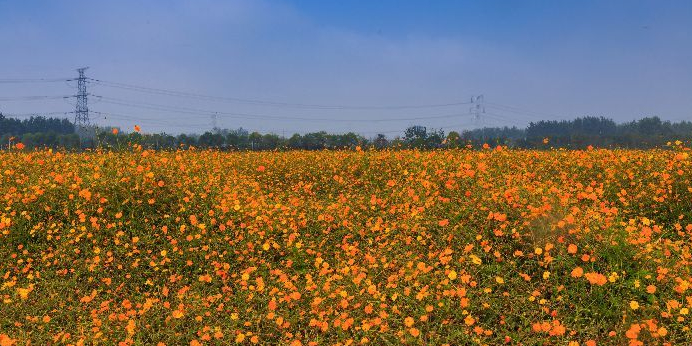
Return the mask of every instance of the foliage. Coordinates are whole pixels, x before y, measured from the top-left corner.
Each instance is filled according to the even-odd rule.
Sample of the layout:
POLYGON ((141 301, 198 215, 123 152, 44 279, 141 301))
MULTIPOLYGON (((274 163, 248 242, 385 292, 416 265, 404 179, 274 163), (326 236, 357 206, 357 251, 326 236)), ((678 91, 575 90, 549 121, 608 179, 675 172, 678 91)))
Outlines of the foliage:
POLYGON ((66 134, 70 134, 74 133, 74 126, 67 119, 47 118, 41 116, 31 117, 28 119, 20 120, 6 117, 0 113, 0 136, 5 135, 20 136, 29 133, 43 133, 66 134))

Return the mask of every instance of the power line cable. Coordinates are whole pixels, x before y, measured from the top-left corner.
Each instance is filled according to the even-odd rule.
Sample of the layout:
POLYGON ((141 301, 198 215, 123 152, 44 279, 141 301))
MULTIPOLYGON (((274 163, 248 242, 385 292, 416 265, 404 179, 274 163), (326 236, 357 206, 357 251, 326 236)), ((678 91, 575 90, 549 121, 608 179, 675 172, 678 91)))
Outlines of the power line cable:
POLYGON ((2 113, 3 116, 10 118, 25 118, 38 117, 40 116, 45 117, 49 117, 57 115, 66 115, 74 113, 72 112, 36 112, 34 113, 2 113))
POLYGON ((554 114, 537 112, 528 110, 518 107, 506 105, 501 104, 492 102, 485 102, 489 107, 504 111, 513 113, 518 114, 522 114, 540 120, 546 120, 542 117, 548 117, 561 118, 561 116, 554 114))
POLYGON ((361 119, 327 118, 300 117, 292 116, 284 116, 261 114, 215 111, 184 107, 179 107, 155 104, 150 103, 134 102, 121 99, 102 96, 92 95, 104 103, 108 103, 130 107, 172 112, 185 114, 202 115, 219 115, 237 119, 277 120, 294 120, 317 121, 350 122, 379 122, 402 121, 427 120, 436 119, 453 118, 467 115, 458 113, 438 115, 397 118, 361 119))
MULTIPOLYGON (((89 111, 92 113, 102 115, 106 118, 111 118, 123 120, 127 120, 135 122, 164 127, 168 126, 173 127, 178 127, 182 128, 187 127, 208 127, 208 124, 171 124, 170 122, 166 122, 160 119, 141 118, 136 116, 118 113, 94 111, 89 111)), ((99 118, 94 118, 94 120, 99 120, 99 118)))
POLYGON ((67 96, 44 96, 40 95, 42 96, 29 96, 7 97, 0 97, 0 101, 33 101, 40 100, 61 99, 65 99, 75 97, 71 95, 67 96))
POLYGON ((264 100, 214 96, 164 89, 145 87, 129 84, 113 82, 90 78, 89 80, 97 84, 108 87, 119 88, 134 91, 156 94, 167 96, 184 97, 223 102, 227 102, 242 103, 278 107, 305 108, 317 109, 354 110, 394 110, 424 108, 432 108, 447 107, 470 104, 468 101, 433 104, 409 105, 368 106, 328 105, 318 104, 296 103, 280 102, 264 100))
MULTIPOLYGON (((135 122, 139 124, 161 127, 188 128, 193 127, 200 129, 208 128, 210 124, 173 124, 169 122, 166 122, 160 119, 142 118, 138 116, 127 114, 109 112, 89 111, 92 113, 102 115, 107 118, 110 118, 135 122)), ((403 134, 406 130, 389 130, 387 131, 343 131, 344 133, 353 132, 359 134, 403 134)), ((432 129, 456 129, 462 127, 466 127, 473 123, 469 122, 461 123, 438 127, 428 127, 432 129)), ((270 131, 261 131, 267 133, 274 133, 270 131)), ((94 118, 94 120, 98 120, 100 118, 94 118)))
POLYGON ((60 82, 71 81, 75 79, 67 78, 62 78, 48 79, 42 78, 40 79, 0 79, 0 84, 8 84, 31 83, 45 83, 60 82))
POLYGON ((514 115, 510 116, 506 116, 504 115, 491 112, 486 112, 486 115, 491 119, 495 119, 493 120, 504 122, 508 124, 515 125, 521 125, 525 123, 532 121, 527 119, 526 118, 522 119, 517 119, 514 115))

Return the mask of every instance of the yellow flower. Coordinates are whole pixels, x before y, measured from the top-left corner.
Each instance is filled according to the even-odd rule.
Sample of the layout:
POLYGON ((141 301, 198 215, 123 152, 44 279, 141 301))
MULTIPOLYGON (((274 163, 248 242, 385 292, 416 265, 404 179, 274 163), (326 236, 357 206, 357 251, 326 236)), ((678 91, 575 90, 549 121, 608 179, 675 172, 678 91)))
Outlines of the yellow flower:
POLYGON ((632 310, 637 310, 639 307, 639 303, 636 301, 630 301, 629 305, 632 310))
POLYGON ((455 280, 457 277, 457 275, 456 271, 452 270, 447 274, 449 275, 447 275, 450 280, 455 280))
POLYGON ((236 336, 235 342, 238 343, 242 343, 245 339, 245 334, 241 333, 240 333, 236 336))
POLYGON ((469 256, 473 264, 478 265, 482 264, 482 261, 479 257, 475 255, 471 255, 469 256))
POLYGON ((32 291, 32 287, 31 286, 28 288, 17 288, 17 292, 21 299, 24 300, 28 299, 28 296, 31 291, 32 291))

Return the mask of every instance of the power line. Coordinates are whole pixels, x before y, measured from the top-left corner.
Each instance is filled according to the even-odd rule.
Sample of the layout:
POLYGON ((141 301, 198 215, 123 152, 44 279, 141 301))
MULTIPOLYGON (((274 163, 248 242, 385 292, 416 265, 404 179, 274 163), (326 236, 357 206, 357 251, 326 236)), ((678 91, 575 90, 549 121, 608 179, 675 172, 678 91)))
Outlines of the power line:
POLYGON ((31 83, 45 83, 60 82, 71 81, 75 79, 65 78, 61 78, 49 79, 41 78, 39 79, 0 79, 0 84, 8 84, 31 83))
POLYGON ((184 124, 173 124, 165 121, 161 119, 157 119, 143 118, 137 116, 119 113, 107 112, 94 111, 90 111, 90 113, 101 115, 103 115, 105 119, 109 118, 113 118, 123 120, 127 120, 139 123, 153 125, 153 126, 170 127, 184 128, 189 127, 208 127, 208 124, 192 124, 188 123, 184 124))
MULTIPOLYGON (((454 113, 431 115, 423 115, 404 117, 359 119, 280 115, 272 114, 259 114, 235 112, 229 112, 138 102, 89 94, 87 90, 87 84, 92 83, 102 86, 160 95, 212 101, 240 103, 286 108, 325 110, 392 110, 438 108, 470 104, 478 105, 479 101, 474 99, 470 102, 453 102, 433 104, 403 105, 372 106, 356 105, 336 105, 301 103, 280 102, 264 100, 214 96, 166 89, 151 88, 129 84, 105 81, 86 77, 85 72, 86 68, 79 68, 79 78, 0 79, 0 83, 41 83, 77 81, 77 87, 78 91, 76 95, 44 95, 9 97, 1 97, 0 101, 33 101, 57 99, 67 100, 76 97, 75 112, 53 112, 14 114, 19 117, 27 117, 39 115, 58 115, 75 114, 74 124, 81 136, 86 128, 90 127, 88 96, 96 96, 101 102, 129 107, 200 116, 211 116, 216 127, 216 120, 218 116, 236 119, 268 120, 277 121, 317 121, 353 123, 366 122, 424 121, 438 119, 455 118, 469 115, 464 113, 454 113)), ((161 119, 134 117, 117 113, 91 111, 91 113, 118 118, 155 124, 162 126, 178 126, 161 119)), ((179 126, 205 126, 205 124, 189 124, 179 126)), ((468 125, 466 124, 439 127, 448 128, 468 125)), ((387 132, 400 132, 398 131, 383 131, 387 132)))
MULTIPOLYGON (((102 115, 106 118, 112 118, 122 120, 126 120, 146 125, 162 127, 187 128, 208 128, 209 124, 204 123, 192 124, 189 123, 185 124, 175 124, 158 119, 144 118, 135 115, 109 112, 90 111, 90 113, 102 115)), ((365 135, 366 134, 394 134, 396 133, 401 134, 405 132, 404 130, 389 130, 387 131, 340 131, 344 133, 351 132, 365 135)), ((467 127, 473 122, 466 122, 464 123, 459 123, 445 126, 435 127, 428 127, 432 129, 455 129, 467 127)), ((270 131, 261 131, 269 133, 270 131)))
POLYGON ((73 95, 59 96, 53 96, 37 95, 35 96, 29 96, 7 97, 0 97, 0 101, 31 101, 42 100, 61 99, 65 99, 74 97, 73 95))
MULTIPOLYGON (((110 112, 90 111, 90 113, 101 115, 106 119, 110 116, 115 118, 119 118, 129 120, 138 121, 159 122, 163 124, 166 119, 161 119, 143 118, 138 116, 119 113, 110 112)), ((176 120, 187 120, 185 119, 173 119, 176 120)))
POLYGON ((425 120, 451 118, 462 116, 466 114, 461 113, 457 113, 438 115, 397 118, 361 119, 329 118, 300 117, 294 116, 284 116, 261 114, 248 113, 228 112, 182 107, 164 105, 140 102, 134 102, 126 100, 96 95, 91 95, 106 103, 120 105, 130 107, 171 112, 177 113, 197 115, 224 116, 229 118, 242 119, 273 120, 294 120, 317 121, 350 122, 377 122, 404 121, 425 120))
POLYGON ((167 96, 184 97, 214 101, 240 103, 277 107, 297 108, 346 110, 394 110, 424 108, 434 108, 447 107, 470 104, 472 102, 454 102, 434 104, 408 105, 370 106, 325 105, 321 104, 294 103, 270 101, 266 100, 250 99, 214 96, 164 89, 145 87, 129 84, 113 82, 89 78, 90 81, 103 86, 123 89, 167 96))
POLYGON ((23 117, 28 117, 47 116, 62 115, 66 115, 74 113, 75 112, 37 112, 33 113, 2 113, 3 116, 16 118, 23 117))
POLYGON ((561 118, 561 116, 554 114, 537 112, 528 110, 518 107, 496 103, 491 102, 487 102, 488 107, 512 113, 525 115, 539 120, 544 120, 543 117, 548 117, 561 118))

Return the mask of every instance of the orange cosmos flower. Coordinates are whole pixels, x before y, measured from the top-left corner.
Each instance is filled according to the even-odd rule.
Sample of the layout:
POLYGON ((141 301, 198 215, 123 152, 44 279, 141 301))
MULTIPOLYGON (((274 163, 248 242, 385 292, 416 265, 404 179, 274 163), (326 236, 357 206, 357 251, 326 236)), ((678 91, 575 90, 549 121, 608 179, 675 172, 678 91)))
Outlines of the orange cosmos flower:
POLYGON ((607 279, 603 274, 591 272, 589 273, 583 274, 586 278, 592 285, 596 285, 601 286, 607 283, 607 279))
POLYGON ((0 334, 0 346, 11 346, 15 345, 16 341, 16 340, 11 338, 6 334, 0 334))
POLYGON ((568 253, 571 254, 576 254, 576 253, 578 249, 576 245, 574 244, 569 244, 568 247, 568 253))
POLYGON ((414 319, 411 317, 406 317, 404 321, 404 324, 408 327, 412 327, 414 323, 414 319))

